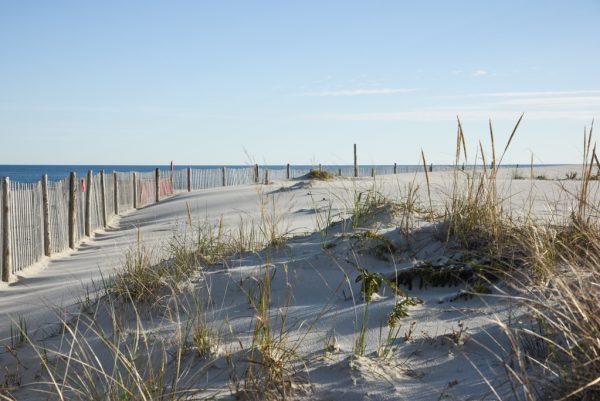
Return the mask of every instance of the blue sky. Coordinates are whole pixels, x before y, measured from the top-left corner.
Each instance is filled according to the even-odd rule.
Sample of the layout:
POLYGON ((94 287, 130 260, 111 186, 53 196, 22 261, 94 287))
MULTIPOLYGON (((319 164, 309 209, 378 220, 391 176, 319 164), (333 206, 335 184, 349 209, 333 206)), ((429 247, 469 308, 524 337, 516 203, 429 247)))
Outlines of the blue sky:
POLYGON ((36 2, 0 0, 0 132, 1 164, 15 163, 90 164, 189 164, 244 164, 252 160, 269 164, 352 163, 352 143, 358 143, 360 162, 418 164, 421 147, 432 163, 452 162, 456 131, 456 114, 461 116, 472 155, 479 140, 488 145, 487 119, 492 117, 498 142, 506 140, 521 111, 527 113, 506 161, 526 163, 533 155, 536 163, 580 162, 583 128, 600 115, 600 1, 367 1, 58 1, 36 2))

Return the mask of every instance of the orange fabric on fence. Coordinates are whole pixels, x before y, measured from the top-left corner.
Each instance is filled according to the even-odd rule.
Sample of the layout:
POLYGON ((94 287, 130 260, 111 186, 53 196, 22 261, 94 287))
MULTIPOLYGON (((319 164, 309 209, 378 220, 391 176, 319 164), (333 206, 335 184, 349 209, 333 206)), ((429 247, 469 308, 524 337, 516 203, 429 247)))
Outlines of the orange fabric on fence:
POLYGON ((138 185, 139 187, 138 192, 139 190, 138 205, 143 206, 155 202, 155 189, 153 181, 141 181, 138 185))
POLYGON ((164 197, 169 196, 173 194, 172 181, 169 177, 164 179, 160 179, 159 186, 159 193, 161 198, 164 197))

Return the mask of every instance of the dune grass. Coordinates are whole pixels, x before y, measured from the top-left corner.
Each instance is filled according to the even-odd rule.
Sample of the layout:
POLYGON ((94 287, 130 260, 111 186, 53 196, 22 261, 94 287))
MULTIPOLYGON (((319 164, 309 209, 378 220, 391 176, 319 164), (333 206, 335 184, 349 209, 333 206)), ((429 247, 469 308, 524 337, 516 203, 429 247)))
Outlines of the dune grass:
MULTIPOLYGON (((43 368, 43 377, 29 387, 47 398, 65 400, 162 400, 199 399, 218 396, 224 389, 213 389, 203 381, 218 361, 226 361, 230 395, 238 399, 261 400, 292 400, 311 391, 305 369, 311 361, 302 354, 302 344, 322 315, 315 316, 291 334, 290 312, 291 296, 274 309, 272 286, 277 275, 285 274, 284 289, 289 289, 288 274, 270 264, 271 252, 284 248, 289 233, 282 209, 273 195, 259 194, 260 220, 240 222, 236 229, 225 230, 223 220, 194 226, 190 216, 185 232, 175 234, 167 245, 168 257, 159 261, 141 242, 126 254, 123 263, 98 297, 87 302, 86 313, 61 318, 61 332, 59 345, 48 346, 31 340, 23 327, 17 337, 22 347, 31 346, 43 368), (238 291, 248 299, 249 333, 237 333, 220 308, 219 294, 213 292, 209 272, 229 268, 230 258, 251 252, 263 258, 250 290, 240 283, 238 291)), ((497 320, 510 345, 505 354, 499 356, 512 383, 514 399, 530 401, 544 399, 599 400, 600 396, 600 211, 595 201, 598 162, 591 128, 584 136, 584 158, 575 193, 565 187, 574 200, 570 215, 538 220, 530 213, 513 214, 500 194, 498 171, 523 119, 519 118, 500 155, 496 155, 496 139, 490 122, 491 151, 486 153, 480 143, 473 160, 467 157, 467 142, 459 120, 450 193, 441 207, 434 208, 430 178, 426 168, 427 202, 419 202, 416 185, 409 186, 400 199, 389 199, 374 186, 368 190, 353 188, 342 237, 374 242, 392 256, 398 251, 391 241, 366 225, 388 207, 400 212, 398 231, 408 234, 412 231, 411 216, 417 214, 441 228, 445 244, 455 244, 473 259, 483 260, 463 294, 481 297, 496 296, 515 304, 514 318, 497 320), (465 171, 462 164, 475 165, 481 160, 481 168, 465 171), (506 285, 501 288, 489 279, 491 275, 506 285)), ((405 344, 414 338, 417 324, 405 322, 419 301, 400 290, 397 281, 359 266, 356 256, 356 283, 362 299, 349 294, 356 314, 352 357, 392 358, 403 332, 405 344), (376 345, 368 335, 374 296, 383 286, 392 288, 394 303, 380 329, 376 345)), ((330 208, 316 219, 325 254, 336 247, 329 231, 335 222, 330 208)), ((456 346, 464 345, 468 328, 461 320, 447 336, 456 346)), ((340 352, 334 333, 326 339, 325 352, 340 352)), ((0 390, 0 399, 12 399, 9 392, 0 390)), ((343 285, 353 288, 346 272, 343 285)), ((427 166, 424 151, 421 160, 427 166)))
MULTIPOLYGON (((505 367, 514 383, 514 394, 517 399, 535 400, 542 399, 600 400, 600 223, 597 205, 591 201, 590 195, 595 168, 599 168, 591 128, 584 136, 584 156, 580 186, 575 196, 571 214, 566 219, 557 215, 542 223, 527 215, 516 218, 505 210, 505 201, 498 196, 497 183, 497 169, 516 132, 518 122, 497 165, 494 152, 491 171, 467 178, 467 185, 461 189, 455 179, 455 191, 446 209, 447 237, 457 241, 468 250, 491 258, 490 269, 511 284, 512 290, 505 295, 522 306, 530 318, 511 324, 498 321, 511 341, 511 357, 505 367)), ((459 128, 458 144, 464 143, 463 130, 459 128)), ((457 145, 456 159, 457 165, 461 157, 461 146, 457 145)), ((570 172, 566 179, 574 180, 578 174, 570 172)), ((485 166, 485 156, 481 148, 481 157, 485 166)), ((489 126, 493 144, 493 132, 489 126)))

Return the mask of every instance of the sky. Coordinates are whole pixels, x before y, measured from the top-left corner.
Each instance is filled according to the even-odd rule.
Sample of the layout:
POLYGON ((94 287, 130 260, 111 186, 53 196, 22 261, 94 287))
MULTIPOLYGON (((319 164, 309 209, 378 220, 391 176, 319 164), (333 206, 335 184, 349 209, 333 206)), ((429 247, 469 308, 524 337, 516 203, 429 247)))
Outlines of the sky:
POLYGON ((600 1, 429 1, 329 0, 275 1, 224 0, 214 1, 34 1, 0 0, 0 164, 169 164, 215 165, 257 163, 272 164, 352 164, 352 144, 357 143, 360 164, 418 164, 422 148, 429 162, 443 164, 453 162, 458 115, 463 127, 472 163, 480 140, 487 153, 490 147, 489 122, 491 118, 497 148, 502 148, 521 113, 526 113, 505 159, 513 163, 580 163, 584 130, 600 112, 600 1))

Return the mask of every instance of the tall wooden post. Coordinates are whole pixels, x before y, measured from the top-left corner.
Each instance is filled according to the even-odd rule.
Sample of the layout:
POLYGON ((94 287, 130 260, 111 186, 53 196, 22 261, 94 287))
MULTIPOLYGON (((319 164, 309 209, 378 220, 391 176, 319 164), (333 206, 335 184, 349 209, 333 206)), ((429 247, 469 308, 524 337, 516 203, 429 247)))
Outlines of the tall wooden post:
POLYGON ((117 172, 113 172, 114 183, 113 187, 114 191, 113 190, 114 196, 114 214, 117 215, 119 214, 119 193, 118 178, 118 174, 117 172))
POLYGON ((44 252, 45 256, 51 256, 51 242, 50 233, 49 210, 49 198, 48 181, 48 177, 45 173, 42 178, 42 196, 43 218, 43 228, 44 248, 44 252))
POLYGON ((103 227, 107 227, 108 219, 107 220, 106 198, 105 176, 105 174, 104 170, 100 170, 100 180, 101 204, 101 208, 103 227))
POLYGON ((2 239, 3 243, 2 266, 2 281, 8 282, 12 273, 12 261, 11 242, 10 219, 10 185, 8 177, 4 177, 2 181, 2 194, 3 198, 2 217, 2 239))
POLYGON ((76 194, 77 180, 75 172, 71 172, 69 182, 69 198, 68 221, 68 228, 69 246, 71 249, 75 249, 76 239, 75 241, 77 217, 76 215, 77 209, 77 199, 76 194))
POLYGON ((160 200, 160 170, 161 169, 157 168, 155 170, 155 193, 156 197, 155 200, 157 204, 160 200))
POLYGON ((286 167, 286 179, 289 180, 290 178, 290 164, 288 163, 286 167))
POLYGON ((431 163, 429 167, 429 172, 432 172, 433 170, 433 164, 431 163))
POLYGON ((342 169, 340 168, 338 168, 338 176, 340 176, 341 178, 342 174, 342 169))
POLYGON ((264 182, 265 185, 268 185, 269 184, 268 169, 265 169, 264 182))
POLYGON ((371 172, 371 177, 375 178, 373 177, 375 177, 375 169, 376 168, 372 167, 371 172))
POLYGON ((137 193, 138 195, 137 186, 137 172, 133 172, 132 174, 133 186, 133 208, 136 209, 137 209, 138 205, 138 198, 137 193))
POLYGON ((358 177, 358 173, 357 156, 357 147, 355 143, 354 146, 354 177, 358 177))
POLYGON ((222 186, 227 186, 227 180, 226 171, 226 167, 222 167, 222 186))
POLYGON ((258 184, 260 179, 259 176, 259 168, 258 164, 255 164, 254 170, 255 182, 256 183, 258 184))
POLYGON ((191 192, 191 169, 189 166, 187 169, 187 188, 188 192, 191 192))
POLYGON ((84 224, 85 234, 87 237, 91 236, 91 203, 92 181, 92 172, 90 169, 87 174, 86 184, 85 201, 85 220, 84 224))
POLYGON ((394 174, 397 174, 397 163, 394 163, 394 174))

